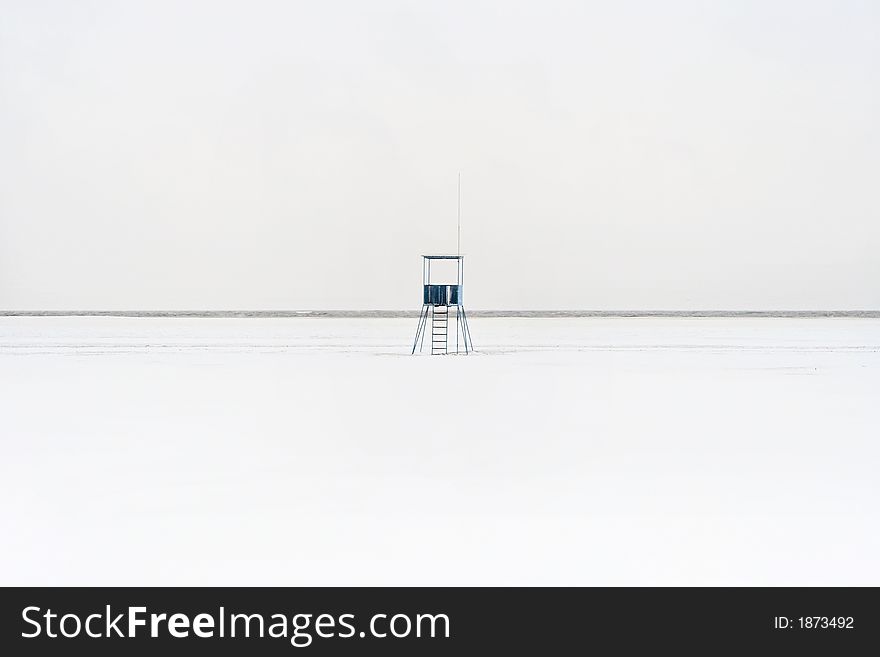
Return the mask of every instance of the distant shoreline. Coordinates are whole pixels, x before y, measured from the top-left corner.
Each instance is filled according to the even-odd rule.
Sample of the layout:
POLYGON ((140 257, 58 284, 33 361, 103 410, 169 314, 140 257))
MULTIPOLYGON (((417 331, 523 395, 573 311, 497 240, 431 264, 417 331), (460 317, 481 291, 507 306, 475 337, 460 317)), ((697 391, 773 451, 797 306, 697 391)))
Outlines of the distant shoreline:
MULTIPOLYGON (((468 316, 479 318, 649 318, 653 317, 686 318, 880 318, 880 310, 763 310, 759 311, 741 310, 587 310, 530 311, 525 310, 468 310, 468 316)), ((325 310, 299 311, 277 310, 0 310, 0 317, 108 317, 179 318, 418 318, 419 310, 394 311, 382 310, 325 310)))

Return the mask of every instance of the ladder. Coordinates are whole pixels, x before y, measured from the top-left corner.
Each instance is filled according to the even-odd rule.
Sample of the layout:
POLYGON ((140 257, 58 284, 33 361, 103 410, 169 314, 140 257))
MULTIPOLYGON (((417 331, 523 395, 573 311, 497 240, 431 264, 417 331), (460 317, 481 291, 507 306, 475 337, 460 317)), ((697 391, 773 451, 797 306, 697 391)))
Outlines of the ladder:
POLYGON ((431 355, 446 354, 448 349, 448 320, 449 310, 447 305, 434 305, 432 313, 432 332, 431 355))

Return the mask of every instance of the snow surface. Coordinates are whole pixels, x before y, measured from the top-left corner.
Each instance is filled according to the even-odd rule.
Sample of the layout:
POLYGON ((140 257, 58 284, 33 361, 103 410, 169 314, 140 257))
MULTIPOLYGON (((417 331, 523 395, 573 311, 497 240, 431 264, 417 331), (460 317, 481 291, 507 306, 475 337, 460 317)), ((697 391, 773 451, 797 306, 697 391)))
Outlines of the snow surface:
POLYGON ((470 324, 479 353, 466 357, 409 357, 415 319, 166 319, 8 317, 0 319, 0 585, 444 585, 523 584, 572 585, 880 585, 880 319, 528 319, 474 318, 470 324))

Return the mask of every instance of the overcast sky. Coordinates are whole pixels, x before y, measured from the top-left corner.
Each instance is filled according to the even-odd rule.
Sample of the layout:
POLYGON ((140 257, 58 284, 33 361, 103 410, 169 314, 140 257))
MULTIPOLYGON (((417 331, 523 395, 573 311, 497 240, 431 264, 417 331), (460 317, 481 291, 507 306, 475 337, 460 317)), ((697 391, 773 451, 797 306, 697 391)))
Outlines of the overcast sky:
POLYGON ((844 309, 880 307, 880 2, 847 0, 519 2, 261 1, 0 1, 0 309, 418 309, 422 252, 456 250, 456 173, 463 172, 462 250, 467 254, 467 302, 473 309, 844 309))

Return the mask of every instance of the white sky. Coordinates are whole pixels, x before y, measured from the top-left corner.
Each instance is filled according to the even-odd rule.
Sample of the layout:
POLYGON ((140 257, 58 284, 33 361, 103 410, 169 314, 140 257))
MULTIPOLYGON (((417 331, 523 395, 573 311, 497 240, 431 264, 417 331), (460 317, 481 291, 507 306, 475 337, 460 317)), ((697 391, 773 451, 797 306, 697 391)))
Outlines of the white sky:
POLYGON ((467 253, 467 301, 472 308, 739 309, 878 308, 880 292, 880 4, 866 0, 801 1, 441 2, 79 1, 0 0, 0 309, 419 308, 421 252, 455 250, 456 172, 463 174, 463 251, 467 253))

